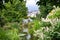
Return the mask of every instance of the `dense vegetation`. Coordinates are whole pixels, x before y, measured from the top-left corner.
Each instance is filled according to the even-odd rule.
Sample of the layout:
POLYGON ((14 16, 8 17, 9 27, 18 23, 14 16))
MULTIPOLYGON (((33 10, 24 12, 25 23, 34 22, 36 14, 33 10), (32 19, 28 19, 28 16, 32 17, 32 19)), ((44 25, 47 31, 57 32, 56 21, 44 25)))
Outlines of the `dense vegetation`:
POLYGON ((54 6, 57 6, 55 7, 59 6, 60 8, 60 0, 40 0, 36 3, 41 7, 39 8, 41 13, 40 16, 44 18, 46 18, 46 17, 52 9, 54 9, 53 5, 54 6))
POLYGON ((26 2, 22 0, 5 0, 5 2, 4 2, 1 0, 0 1, 0 40, 60 40, 60 7, 59 9, 60 5, 60 0, 52 0, 54 1, 50 0, 49 1, 45 0, 41 0, 36 3, 41 7, 39 7, 40 11, 40 14, 36 16, 38 17, 32 18, 32 19, 31 23, 29 19, 27 24, 24 20, 23 22, 24 19, 28 19, 27 14, 27 10, 28 10, 25 4, 26 4, 26 2), (56 7, 53 7, 54 6, 56 7))
POLYGON ((5 5, 3 6, 5 7, 1 6, 3 8, 1 9, 0 7, 1 12, 0 10, 0 15, 1 17, 0 16, 1 24, 0 26, 3 26, 5 22, 6 25, 6 22, 21 22, 19 21, 27 16, 27 8, 25 6, 25 2, 20 2, 19 0, 15 1, 17 0, 13 0, 12 3, 12 5, 10 1, 9 1, 6 3, 1 5, 5 5))

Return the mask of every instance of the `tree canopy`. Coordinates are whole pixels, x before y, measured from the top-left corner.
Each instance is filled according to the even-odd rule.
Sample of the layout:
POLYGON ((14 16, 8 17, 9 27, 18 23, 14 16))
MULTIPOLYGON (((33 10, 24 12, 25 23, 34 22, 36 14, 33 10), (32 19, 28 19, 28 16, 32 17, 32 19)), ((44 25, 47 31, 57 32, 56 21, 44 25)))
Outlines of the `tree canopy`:
MULTIPOLYGON (((4 9, 2 5, 2 10, 0 12, 0 19, 1 17, 0 21, 1 19, 1 23, 2 21, 9 22, 20 22, 20 20, 21 20, 27 16, 27 8, 24 1, 21 2, 20 0, 10 0, 10 1, 9 1, 6 3, 4 5, 5 8, 4 9), (12 1, 12 3, 10 2, 11 1, 12 1), (3 19, 4 19, 5 20, 3 20, 3 19)), ((7 1, 8 0, 6 0, 6 1, 7 1)), ((5 22, 3 22, 3 23, 4 23, 5 22)))
POLYGON ((40 13, 41 17, 46 18, 46 17, 49 13, 54 7, 52 6, 57 6, 55 7, 59 6, 60 8, 60 0, 40 0, 36 3, 40 6, 40 10, 41 14, 40 13))

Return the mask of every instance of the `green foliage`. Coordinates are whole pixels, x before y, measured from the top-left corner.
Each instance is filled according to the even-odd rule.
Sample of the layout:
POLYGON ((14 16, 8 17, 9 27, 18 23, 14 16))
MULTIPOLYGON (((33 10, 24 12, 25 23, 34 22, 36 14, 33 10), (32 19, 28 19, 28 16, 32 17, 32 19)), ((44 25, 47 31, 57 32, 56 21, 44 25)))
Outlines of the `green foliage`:
POLYGON ((59 2, 60 4, 60 0, 40 0, 36 3, 38 3, 38 5, 42 5, 46 6, 48 4, 46 3, 50 3, 53 7, 53 5, 60 6, 59 2))
POLYGON ((41 12, 40 16, 44 18, 46 18, 46 17, 53 8, 51 8, 53 7, 49 5, 45 6, 41 5, 40 8, 40 12, 41 12))
POLYGON ((52 40, 60 40, 60 21, 58 21, 54 27, 53 29, 53 33, 51 29, 50 33, 50 37, 52 37, 52 40))
POLYGON ((0 28, 0 40, 20 40, 20 35, 23 35, 19 33, 21 32, 21 27, 20 27, 21 25, 20 24, 21 23, 23 18, 26 18, 27 15, 27 8, 26 8, 25 2, 23 0, 5 0, 5 3, 0 5, 0 27, 2 27, 2 28, 0 28), (2 5, 4 5, 2 6, 2 5), (3 6, 5 6, 3 7, 3 6))
POLYGON ((60 16, 60 8, 56 8, 54 13, 50 13, 54 15, 50 15, 47 17, 51 19, 58 18, 59 20, 60 16))
POLYGON ((0 16, 0 27, 4 27, 2 26, 5 25, 5 19, 0 16))
POLYGON ((0 28, 0 40, 19 40, 18 31, 17 29, 9 30, 5 30, 2 28, 0 28))
POLYGON ((56 22, 56 24, 54 23, 56 25, 51 24, 54 26, 47 27, 49 26, 43 27, 41 27, 36 30, 35 30, 33 35, 37 38, 38 36, 38 39, 36 40, 58 40, 56 39, 60 40, 60 21, 56 22))
POLYGON ((10 30, 6 31, 6 34, 10 40, 19 40, 19 36, 17 31, 19 30, 16 29, 12 29, 14 30, 10 30))
POLYGON ((0 28, 0 40, 9 40, 8 36, 6 36, 6 31, 5 33, 4 29, 0 28))
POLYGON ((34 28, 33 26, 34 30, 36 30, 40 28, 39 21, 40 20, 34 20, 34 28))
POLYGON ((59 6, 60 6, 60 0, 40 0, 36 3, 41 7, 39 8, 41 13, 40 14, 41 17, 46 18, 46 17, 49 13, 54 7, 53 8, 54 4, 56 7, 59 6))
POLYGON ((49 22, 45 22, 37 20, 34 20, 33 24, 34 22, 33 26, 34 25, 33 29, 34 27, 34 30, 37 30, 41 28, 42 27, 47 27, 45 26, 50 27, 51 25, 51 23, 49 22))
MULTIPOLYGON (((55 20, 56 22, 51 22, 54 21, 54 20, 52 20, 52 18, 57 18, 58 20, 60 20, 60 8, 57 8, 55 10, 57 10, 53 13, 53 15, 49 16, 49 18, 51 19, 50 22, 45 22, 41 20, 42 17, 46 18, 47 14, 49 14, 49 12, 53 9, 53 5, 60 6, 59 2, 60 3, 60 0, 57 1, 57 0, 41 0, 38 2, 38 5, 40 5, 40 11, 41 11, 41 14, 37 15, 38 17, 35 18, 32 18, 33 20, 32 22, 29 22, 28 24, 23 24, 21 23, 23 18, 26 18, 27 17, 27 8, 26 9, 25 2, 23 0, 5 0, 7 2, 3 5, 5 8, 2 7, 3 9, 0 11, 0 40, 25 40, 26 39, 27 34, 30 34, 31 35, 31 40, 60 40, 60 21, 55 20), (23 31, 24 28, 27 27, 29 29, 27 30, 28 32, 25 33, 23 31), (38 17, 40 17, 38 18, 38 17), (4 25, 4 24, 6 24, 4 25), (39 18, 40 18, 40 19, 39 18), (24 33, 24 34, 23 33, 24 33)), ((0 8, 1 8, 1 5, 0 8)))
MULTIPOLYGON (((3 20, 4 19, 5 22, 19 22, 24 18, 26 18, 27 14, 27 9, 25 5, 25 2, 24 1, 20 2, 19 0, 15 1, 17 0, 13 0, 12 3, 14 4, 9 3, 11 2, 9 1, 6 3, 4 5, 6 9, 3 8, 0 12, 0 17, 2 18, 4 18, 0 20, 3 20)), ((1 23, 2 23, 2 22, 1 21, 1 23)))
POLYGON ((0 9, 3 10, 1 9, 6 9, 4 4, 9 2, 12 4, 14 3, 12 2, 18 1, 23 2, 23 0, 4 0, 0 0, 0 9), (2 2, 4 1, 4 3, 2 2))

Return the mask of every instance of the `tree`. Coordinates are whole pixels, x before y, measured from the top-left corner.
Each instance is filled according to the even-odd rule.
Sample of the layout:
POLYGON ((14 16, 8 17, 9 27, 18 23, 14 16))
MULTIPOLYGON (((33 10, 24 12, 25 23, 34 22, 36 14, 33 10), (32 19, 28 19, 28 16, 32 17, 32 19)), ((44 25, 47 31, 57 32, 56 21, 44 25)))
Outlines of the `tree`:
MULTIPOLYGON (((4 3, 6 3, 10 2, 12 5, 14 0, 0 0, 0 9, 1 9, 5 8, 4 3)), ((24 0, 18 0, 22 2, 24 0)))
MULTIPOLYGON (((1 17, 1 19, 0 20, 3 20, 4 19, 5 22, 20 22, 24 18, 27 16, 27 9, 24 1, 21 2, 20 0, 11 0, 7 2, 4 5, 5 8, 4 8, 0 11, 0 17, 1 17), (4 18, 2 19, 2 18, 4 18), (12 2, 12 3, 11 3, 12 2)), ((7 0, 6 0, 7 1, 7 0)), ((4 23, 4 22, 3 23, 4 23)), ((1 24, 0 25, 1 25, 1 24)))
POLYGON ((53 8, 54 4, 57 8, 58 5, 60 8, 60 0, 40 0, 36 3, 41 7, 39 7, 41 14, 40 13, 41 17, 46 18, 46 17, 53 8))

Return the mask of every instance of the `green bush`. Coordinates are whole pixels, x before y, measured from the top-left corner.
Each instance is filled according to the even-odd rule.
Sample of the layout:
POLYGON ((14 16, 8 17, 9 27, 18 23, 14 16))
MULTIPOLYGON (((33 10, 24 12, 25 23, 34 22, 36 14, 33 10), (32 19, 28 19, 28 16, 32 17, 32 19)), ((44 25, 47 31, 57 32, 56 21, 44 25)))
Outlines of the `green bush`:
POLYGON ((6 34, 6 31, 4 29, 0 28, 0 40, 10 40, 6 34))
MULTIPOLYGON (((49 15, 48 18, 52 19, 56 18, 60 19, 60 8, 55 8, 55 11, 52 13, 50 13, 54 15, 49 15)), ((53 10, 52 9, 52 11, 53 11, 53 10)))
POLYGON ((13 29, 5 30, 2 28, 0 28, 0 40, 19 40, 20 39, 19 34, 17 29, 13 29))

